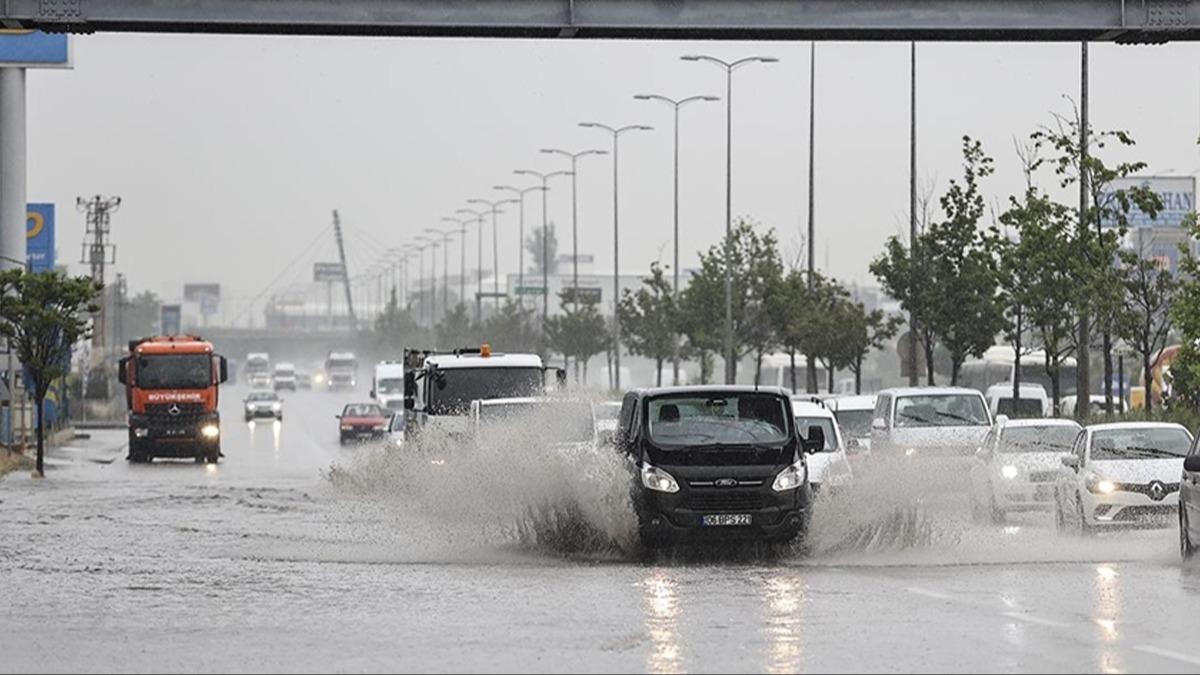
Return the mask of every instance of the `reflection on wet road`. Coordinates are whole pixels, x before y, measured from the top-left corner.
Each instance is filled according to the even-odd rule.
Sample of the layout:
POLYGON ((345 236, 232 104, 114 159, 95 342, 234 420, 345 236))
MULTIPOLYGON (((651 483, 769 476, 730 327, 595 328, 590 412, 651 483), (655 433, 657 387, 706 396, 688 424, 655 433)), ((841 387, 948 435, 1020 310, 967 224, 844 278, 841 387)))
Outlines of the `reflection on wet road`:
POLYGON ((353 465, 378 449, 338 446, 334 415, 346 398, 315 392, 289 395, 286 422, 241 423, 235 389, 224 397, 225 460, 216 468, 175 461, 140 465, 81 463, 56 468, 43 484, 13 474, 0 483, 0 585, 3 589, 0 671, 204 670, 703 671, 1007 671, 1197 672, 1200 656, 1195 636, 1200 607, 1200 570, 1183 569, 1176 559, 1174 533, 1168 530, 1060 538, 1045 515, 1023 516, 1004 528, 960 522, 954 538, 904 550, 830 553, 749 561, 634 560, 611 552, 568 557, 518 545, 453 517, 406 507, 409 492, 401 485, 391 497, 337 490, 323 476, 332 463, 353 465))

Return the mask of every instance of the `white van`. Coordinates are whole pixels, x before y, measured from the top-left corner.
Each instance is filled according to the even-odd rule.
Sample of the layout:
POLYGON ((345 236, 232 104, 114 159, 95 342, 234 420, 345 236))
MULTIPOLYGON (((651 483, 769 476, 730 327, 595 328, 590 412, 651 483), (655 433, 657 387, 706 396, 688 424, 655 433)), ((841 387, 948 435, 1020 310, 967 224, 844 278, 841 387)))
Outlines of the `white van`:
POLYGON ((404 411, 404 367, 402 361, 383 361, 376 364, 372 383, 371 396, 382 406, 391 411, 404 411))
POLYGON ((1053 416, 1052 402, 1042 384, 1022 383, 1020 387, 1020 395, 1019 406, 1013 398, 1013 386, 1012 382, 990 385, 985 395, 992 416, 1005 415, 1012 419, 1047 417, 1053 416))

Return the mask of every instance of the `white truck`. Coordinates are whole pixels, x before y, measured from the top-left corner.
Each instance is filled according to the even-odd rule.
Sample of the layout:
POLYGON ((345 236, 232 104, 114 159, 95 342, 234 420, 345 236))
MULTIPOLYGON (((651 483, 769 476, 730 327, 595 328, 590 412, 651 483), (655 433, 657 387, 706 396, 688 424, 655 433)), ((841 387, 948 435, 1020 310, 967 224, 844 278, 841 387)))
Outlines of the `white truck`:
POLYGON ((294 364, 287 362, 279 362, 274 367, 272 377, 273 387, 275 391, 286 389, 293 392, 297 390, 297 383, 296 370, 294 364))
POLYGON ((354 353, 347 351, 330 351, 324 365, 327 390, 331 391, 338 390, 354 390, 357 386, 358 362, 354 353))
POLYGON ((269 354, 265 352, 253 352, 247 354, 244 371, 250 388, 273 388, 269 354))
POLYGON ((402 411, 404 407, 404 363, 400 361, 383 361, 376 364, 372 384, 371 395, 382 407, 395 411, 402 411))
POLYGON ((471 431, 471 403, 478 400, 527 397, 565 386, 566 374, 562 369, 545 367, 537 354, 514 354, 494 353, 487 344, 479 348, 439 352, 423 350, 406 350, 404 360, 404 404, 407 434, 420 434, 424 429, 437 430, 453 436, 467 437, 471 431), (552 384, 547 382, 547 371, 554 371, 556 375, 552 384))

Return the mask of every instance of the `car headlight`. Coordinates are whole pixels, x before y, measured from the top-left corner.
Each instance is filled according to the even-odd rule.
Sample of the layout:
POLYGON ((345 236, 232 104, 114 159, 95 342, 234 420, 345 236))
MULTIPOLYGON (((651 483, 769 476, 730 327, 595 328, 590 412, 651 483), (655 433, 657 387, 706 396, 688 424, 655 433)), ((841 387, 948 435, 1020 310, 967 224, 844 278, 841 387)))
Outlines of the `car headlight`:
POLYGON ((340 429, 344 431, 348 431, 353 429, 353 425, 342 425, 341 424, 340 429))
POLYGON ((149 436, 149 428, 135 428, 134 433, 135 437, 144 438, 149 436))
POLYGON ((1019 472, 1017 467, 1011 465, 1007 465, 1001 468, 1001 474, 1004 478, 1009 479, 1014 479, 1018 476, 1019 472))
POLYGON ((201 427, 201 434, 206 438, 212 439, 218 437, 220 433, 219 426, 212 424, 208 424, 201 427))
POLYGON ((669 474, 646 463, 641 470, 641 478, 643 486, 649 490, 666 493, 677 493, 680 489, 676 480, 669 474))
POLYGON ((281 403, 273 403, 271 407, 273 411, 280 411, 282 407, 281 403))
POLYGON ((802 486, 806 480, 807 470, 803 463, 795 463, 779 473, 775 479, 771 489, 777 492, 782 492, 796 489, 802 486))
POLYGON ((375 425, 373 428, 374 431, 386 431, 387 429, 387 425, 385 424, 381 424, 379 425, 375 425))
POLYGON ((1094 494, 1111 494, 1117 491, 1119 485, 1113 481, 1102 478, 1095 474, 1090 474, 1087 478, 1086 483, 1087 489, 1094 494))
POLYGON ((915 448, 911 448, 911 447, 904 450, 904 456, 909 457, 915 456, 917 452, 915 448))

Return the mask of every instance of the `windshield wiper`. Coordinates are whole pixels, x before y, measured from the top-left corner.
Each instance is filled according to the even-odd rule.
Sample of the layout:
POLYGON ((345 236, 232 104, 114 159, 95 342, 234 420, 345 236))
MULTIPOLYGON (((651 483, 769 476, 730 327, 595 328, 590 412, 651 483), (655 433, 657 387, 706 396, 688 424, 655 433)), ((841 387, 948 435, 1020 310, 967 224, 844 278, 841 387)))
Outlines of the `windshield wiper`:
POLYGON ((981 424, 976 418, 963 416, 947 412, 938 412, 937 415, 941 417, 947 418, 959 421, 967 422, 971 424, 981 424))
POLYGON ((1131 453, 1135 455, 1153 457, 1157 457, 1180 458, 1181 456, 1167 451, 1154 448, 1138 447, 1127 447, 1122 450, 1123 453, 1131 453))

